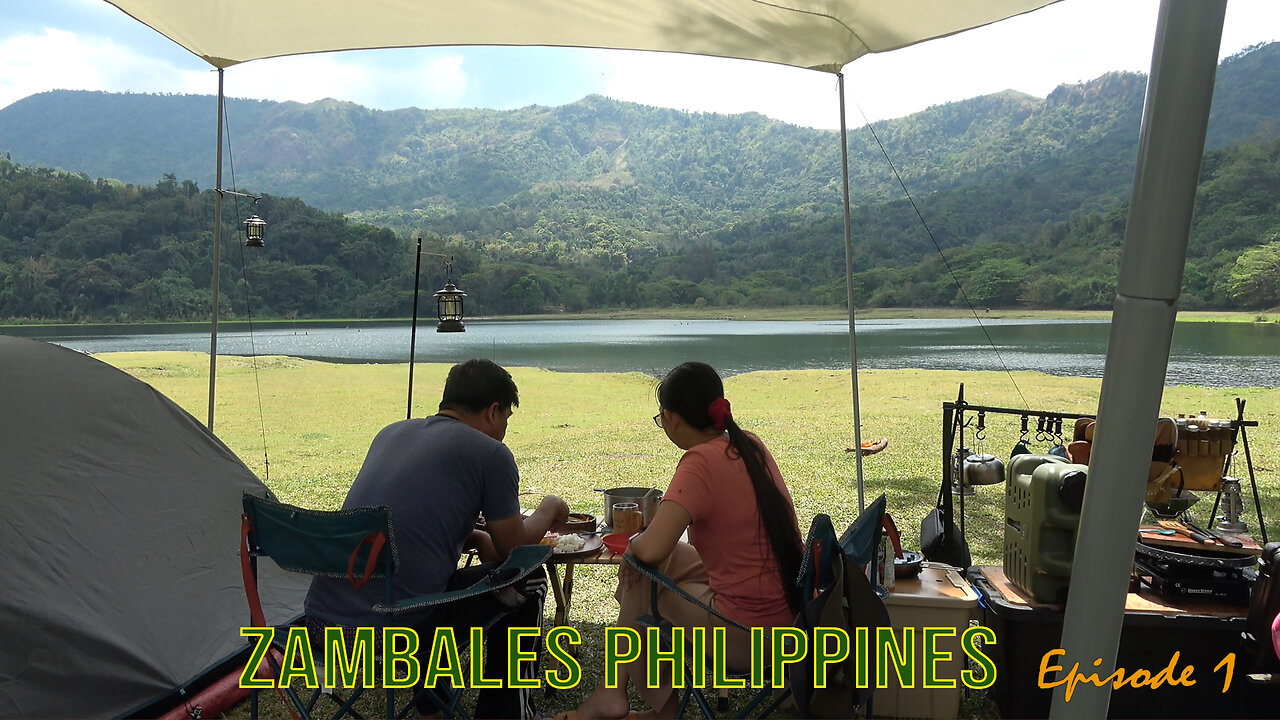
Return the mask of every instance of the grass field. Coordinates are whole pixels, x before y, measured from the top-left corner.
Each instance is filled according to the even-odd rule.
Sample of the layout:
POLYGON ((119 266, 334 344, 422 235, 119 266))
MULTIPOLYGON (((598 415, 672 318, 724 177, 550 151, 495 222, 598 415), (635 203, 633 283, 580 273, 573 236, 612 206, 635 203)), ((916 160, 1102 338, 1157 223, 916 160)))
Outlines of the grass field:
MULTIPOLYGON (((286 502, 321 508, 338 508, 375 432, 406 416, 407 365, 331 364, 283 357, 225 358, 219 360, 215 432, 286 502)), ((656 411, 656 379, 638 374, 576 374, 512 367, 522 402, 511 422, 507 440, 520 464, 523 491, 561 495, 574 511, 601 512, 599 488, 630 485, 665 488, 680 453, 649 420, 656 411)), ((941 406, 964 384, 969 403, 1019 408, 1071 413, 1096 413, 1100 381, 1030 373, 870 370, 859 374, 863 439, 890 437, 888 450, 863 460, 867 501, 884 492, 907 546, 917 546, 919 521, 935 501, 941 477, 941 406)), ((841 529, 856 517, 855 454, 844 451, 854 445, 851 380, 848 371, 775 371, 743 374, 725 381, 736 419, 767 442, 792 492, 803 529, 815 513, 826 512, 841 529)), ((1280 535, 1280 391, 1178 387, 1165 390, 1162 414, 1206 412, 1215 417, 1235 417, 1235 397, 1247 399, 1246 417, 1261 423, 1248 434, 1270 536, 1280 535)), ((208 356, 200 353, 124 353, 98 356, 161 390, 201 420, 206 419, 208 356)), ((601 628, 616 619, 613 567, 579 566, 572 618, 587 639, 602 637, 601 628)), ((1004 498, 994 486, 967 500, 968 538, 976 564, 1000 564, 1004 498)), ((448 366, 420 364, 415 371, 415 416, 433 413, 448 366)), ((983 449, 1005 459, 1019 435, 1018 417, 991 416, 983 449)), ((544 703, 550 710, 570 709, 599 678, 590 663, 598 648, 584 648, 584 683, 544 703)), ((1242 452, 1233 462, 1234 474, 1248 479, 1242 452)))

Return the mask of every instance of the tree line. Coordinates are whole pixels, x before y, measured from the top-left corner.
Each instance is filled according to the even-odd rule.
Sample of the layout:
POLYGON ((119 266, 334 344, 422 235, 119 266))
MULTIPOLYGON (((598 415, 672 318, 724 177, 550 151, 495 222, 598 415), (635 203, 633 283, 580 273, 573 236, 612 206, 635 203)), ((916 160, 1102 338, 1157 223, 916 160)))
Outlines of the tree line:
MULTIPOLYGON (((813 202, 700 232, 681 231, 682 220, 634 186, 625 193, 573 185, 541 187, 528 202, 467 209, 418 218, 428 250, 453 257, 453 280, 467 293, 469 314, 536 314, 607 308, 839 306, 846 304, 843 228, 837 208, 813 202)), ((1062 163, 1050 171, 1010 175, 990 183, 933 193, 916 201, 924 224, 905 200, 857 207, 853 213, 855 301, 859 307, 930 307, 949 306, 1108 309, 1113 302, 1128 203, 1121 198, 1078 204, 1085 212, 1056 211, 1055 198, 1071 197, 1073 184, 1089 187, 1080 177, 1110 170, 1062 163)), ((168 174, 152 187, 118 182, 0 160, 0 317, 7 321, 118 322, 204 320, 210 307, 213 192, 168 174)), ((266 248, 243 248, 241 224, 252 208, 228 195, 224 203, 220 304, 227 318, 405 318, 412 308, 414 235, 315 209, 296 199, 266 196, 254 210, 269 222, 266 248)), ((1267 309, 1280 302, 1280 140, 1210 151, 1204 159, 1181 301, 1182 308, 1267 309)), ((422 291, 428 295, 445 282, 445 268, 433 258, 423 258, 422 291)))

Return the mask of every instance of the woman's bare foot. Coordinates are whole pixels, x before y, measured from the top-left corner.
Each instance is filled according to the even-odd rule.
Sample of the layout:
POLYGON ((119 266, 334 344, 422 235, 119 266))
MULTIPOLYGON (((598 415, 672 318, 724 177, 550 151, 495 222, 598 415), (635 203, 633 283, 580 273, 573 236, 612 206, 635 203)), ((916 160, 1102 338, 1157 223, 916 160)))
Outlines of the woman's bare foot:
POLYGON ((624 686, 620 688, 609 688, 601 684, 577 707, 577 713, 579 720, 620 720, 632 714, 624 686))

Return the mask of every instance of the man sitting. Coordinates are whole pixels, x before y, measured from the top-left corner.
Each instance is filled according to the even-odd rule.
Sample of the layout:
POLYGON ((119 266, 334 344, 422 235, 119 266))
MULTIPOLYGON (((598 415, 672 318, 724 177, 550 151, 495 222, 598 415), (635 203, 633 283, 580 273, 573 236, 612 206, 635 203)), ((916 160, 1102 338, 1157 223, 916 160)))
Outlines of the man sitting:
MULTIPOLYGON (((393 423, 378 433, 342 507, 390 506, 400 561, 394 589, 396 600, 470 586, 519 545, 538 544, 548 530, 557 528, 568 519, 568 506, 559 498, 547 495, 530 517, 520 515, 518 470, 512 453, 502 442, 514 407, 518 406, 518 389, 507 371, 489 360, 474 359, 454 366, 449 372, 437 415, 393 423), (474 567, 457 569, 460 553, 477 542, 493 560, 474 567), (487 534, 475 532, 477 516, 484 513, 487 534)), ((382 588, 371 583, 356 589, 345 579, 315 577, 304 606, 311 624, 352 627, 412 626, 420 636, 418 660, 426 668, 435 627, 453 627, 460 643, 503 606, 491 596, 392 618, 374 613, 371 607, 384 600, 382 588)), ((516 588, 525 596, 521 604, 488 632, 485 653, 485 678, 506 678, 507 627, 541 627, 546 585, 545 572, 537 571, 516 588)), ((528 690, 502 688, 479 692, 475 717, 527 718, 535 715, 528 690)), ((525 663, 521 677, 534 677, 536 663, 525 663)), ((419 701, 420 714, 435 710, 428 700, 419 701)))

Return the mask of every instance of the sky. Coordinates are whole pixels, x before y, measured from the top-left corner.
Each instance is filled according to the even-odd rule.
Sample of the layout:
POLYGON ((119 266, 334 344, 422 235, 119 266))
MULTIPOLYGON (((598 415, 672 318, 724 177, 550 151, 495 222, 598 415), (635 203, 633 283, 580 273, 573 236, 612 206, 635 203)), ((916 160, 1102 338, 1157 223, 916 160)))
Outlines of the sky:
MULTIPOLYGON (((308 102, 330 97, 384 110, 407 107, 511 109, 531 105, 557 106, 594 93, 631 102, 690 111, 728 113, 755 112, 799 126, 839 128, 839 108, 834 75, 762 63, 644 52, 535 48, 435 48, 347 52, 253 61, 226 70, 227 96, 308 102)), ((1063 0, 1057 4, 989 26, 885 54, 863 56, 845 68, 848 125, 911 114, 931 106, 1010 89, 1043 98, 1060 84, 1081 82, 1115 70, 1149 72, 1159 0, 1063 0)), ((216 74, 200 59, 101 0, 0 0, 0 108, 33 94, 54 89, 100 90, 113 92, 217 94, 216 74)), ((1280 38, 1280 0, 1229 0, 1220 56, 1280 38)))

